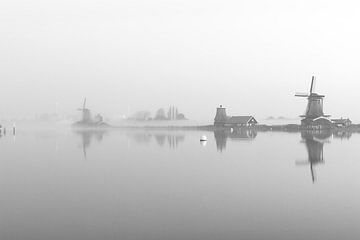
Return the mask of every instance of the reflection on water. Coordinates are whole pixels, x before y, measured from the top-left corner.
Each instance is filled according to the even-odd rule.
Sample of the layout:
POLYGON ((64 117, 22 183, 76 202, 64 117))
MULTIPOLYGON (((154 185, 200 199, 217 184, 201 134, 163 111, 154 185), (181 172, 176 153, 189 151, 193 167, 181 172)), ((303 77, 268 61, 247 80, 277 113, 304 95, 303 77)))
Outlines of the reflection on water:
POLYGON ((228 137, 231 140, 253 140, 257 136, 257 132, 255 130, 251 129, 222 129, 220 130, 215 130, 214 133, 215 140, 216 142, 217 150, 221 152, 226 149, 226 145, 228 137))
POLYGON ((78 129, 73 131, 75 132, 75 133, 81 136, 82 144, 82 148, 85 159, 87 156, 86 150, 90 147, 91 143, 93 140, 94 138, 97 142, 101 142, 103 140, 105 133, 106 135, 106 130, 84 130, 78 129))
POLYGON ((301 135, 302 140, 303 139, 304 144, 305 143, 308 154, 308 159, 304 161, 299 161, 298 160, 297 165, 305 165, 309 164, 311 173, 312 181, 315 182, 315 176, 314 167, 315 165, 324 163, 323 152, 323 147, 325 142, 328 142, 328 140, 331 136, 331 132, 305 132, 301 133, 301 135))
POLYGON ((301 133, 302 142, 305 143, 308 154, 308 159, 304 161, 297 161, 296 164, 299 165, 309 165, 311 174, 312 182, 316 182, 316 175, 314 169, 315 165, 322 164, 324 163, 323 149, 325 143, 330 143, 331 137, 343 139, 349 139, 351 136, 351 132, 343 131, 331 132, 333 131, 306 131, 301 133))
MULTIPOLYGON (((307 152, 307 159, 296 161, 296 165, 308 165, 310 168, 312 182, 316 182, 316 177, 315 166, 324 163, 324 156, 323 152, 325 143, 330 143, 331 138, 337 138, 343 140, 351 139, 351 132, 343 131, 331 132, 333 131, 305 131, 301 133, 301 143, 305 144, 307 152)), ((143 131, 127 131, 125 134, 126 137, 140 145, 148 145, 153 142, 162 147, 168 147, 175 150, 181 142, 185 141, 185 133, 174 132, 170 131, 159 132, 143 131)), ((214 131, 214 136, 217 150, 221 152, 225 151, 228 140, 235 142, 238 141, 250 141, 255 139, 257 135, 257 131, 250 129, 223 129, 214 131)), ((74 132, 81 136, 83 153, 85 158, 87 154, 86 151, 90 146, 94 138, 98 142, 102 141, 106 132, 105 130, 77 130, 74 132)), ((201 142, 201 146, 206 146, 206 142, 201 142)))
POLYGON ((360 230, 357 226, 360 219, 359 193, 360 149, 360 134, 344 132, 304 132, 300 133, 237 131, 215 131, 214 138, 207 133, 207 142, 198 143, 204 131, 175 131, 119 129, 111 131, 77 131, 70 134, 61 128, 60 131, 20 131, 14 144, 11 133, 0 138, 1 157, 0 162, 0 178, 2 194, 0 208, 2 219, 0 239, 52 240, 75 239, 145 239, 149 240, 168 239, 334 239, 344 238, 357 240, 360 235, 360 230), (83 161, 79 142, 86 156, 86 150, 93 161, 83 161), (316 170, 321 184, 312 185, 311 179, 316 180, 316 170), (60 146, 56 153, 52 147, 55 142, 60 146), (306 166, 296 168, 295 162, 306 166), (206 148, 199 145, 207 143, 206 148), (171 150, 178 146, 177 151, 171 150))
POLYGON ((126 134, 128 138, 134 141, 138 144, 150 144, 154 138, 158 146, 165 147, 163 146, 167 146, 170 148, 174 149, 178 147, 179 143, 183 142, 185 139, 185 135, 180 133, 174 132, 158 132, 160 133, 154 132, 127 132, 127 134, 126 134))
MULTIPOLYGON (((172 149, 176 149, 180 143, 185 140, 185 135, 175 132, 161 132, 157 133, 145 131, 142 132, 138 131, 129 131, 124 135, 129 139, 135 142, 140 145, 147 145, 154 141, 157 145, 162 147, 167 146, 172 149)), ((77 129, 73 131, 78 135, 81 136, 83 153, 85 158, 87 153, 86 151, 90 146, 94 138, 97 142, 101 142, 107 132, 106 130, 92 130, 86 129, 81 130, 77 129)))
POLYGON ((351 132, 347 131, 337 131, 339 132, 334 132, 333 135, 334 138, 344 139, 347 140, 351 138, 352 134, 351 132))

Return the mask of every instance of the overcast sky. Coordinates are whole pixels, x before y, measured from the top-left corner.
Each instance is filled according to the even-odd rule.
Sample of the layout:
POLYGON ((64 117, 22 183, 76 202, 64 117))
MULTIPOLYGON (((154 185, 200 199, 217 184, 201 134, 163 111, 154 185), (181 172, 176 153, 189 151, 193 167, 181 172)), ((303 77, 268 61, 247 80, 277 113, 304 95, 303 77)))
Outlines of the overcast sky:
POLYGON ((324 111, 336 117, 348 117, 360 122, 360 110, 356 105, 360 100, 360 60, 360 4, 355 1, 272 1, 150 0, 115 0, 111 1, 73 0, 34 0, 28 1, 0 0, 0 117, 33 115, 37 113, 54 112, 57 101, 61 113, 74 114, 86 95, 88 99, 88 106, 96 112, 101 112, 109 116, 127 114, 129 107, 131 112, 148 109, 154 112, 157 108, 175 105, 191 119, 212 121, 217 105, 222 104, 228 108, 228 113, 234 115, 253 115, 260 119, 271 115, 293 117, 305 112, 306 100, 294 97, 294 92, 305 92, 309 90, 312 74, 317 76, 317 92, 325 94, 324 111))

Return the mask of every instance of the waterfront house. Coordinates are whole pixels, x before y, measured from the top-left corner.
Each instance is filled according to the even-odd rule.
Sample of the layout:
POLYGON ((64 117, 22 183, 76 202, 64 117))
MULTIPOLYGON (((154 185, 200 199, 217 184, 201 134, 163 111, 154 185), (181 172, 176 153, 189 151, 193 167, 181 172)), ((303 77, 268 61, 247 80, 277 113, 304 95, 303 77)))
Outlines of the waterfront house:
POLYGON ((342 118, 338 119, 333 119, 331 120, 336 127, 347 127, 351 125, 352 123, 353 122, 349 119, 345 119, 342 118))
POLYGON ((217 108, 216 115, 214 119, 214 126, 219 127, 248 127, 256 125, 258 123, 254 117, 252 116, 227 116, 226 112, 226 108, 225 108, 221 105, 217 108))
POLYGON ((257 124, 258 123, 254 117, 252 116, 231 116, 227 121, 224 126, 229 127, 238 127, 253 126, 257 124))

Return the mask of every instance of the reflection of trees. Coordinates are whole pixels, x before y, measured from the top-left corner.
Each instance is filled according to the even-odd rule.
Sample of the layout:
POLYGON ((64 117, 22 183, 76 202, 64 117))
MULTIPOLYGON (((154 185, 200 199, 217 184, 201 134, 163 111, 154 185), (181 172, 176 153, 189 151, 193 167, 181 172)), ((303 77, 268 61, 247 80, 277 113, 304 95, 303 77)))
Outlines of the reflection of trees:
POLYGON ((165 146, 166 142, 169 148, 177 148, 179 143, 184 141, 185 137, 185 135, 174 132, 162 132, 158 133, 146 132, 128 132, 127 135, 130 139, 134 140, 136 143, 141 144, 149 144, 154 137, 156 143, 160 146, 165 146))
POLYGON ((218 151, 222 152, 222 151, 226 149, 227 138, 233 141, 242 140, 250 140, 254 139, 257 135, 257 133, 255 130, 246 128, 239 128, 235 129, 231 128, 229 129, 220 129, 214 130, 214 135, 218 151))
POLYGON ((151 138, 152 138, 151 134, 147 133, 141 133, 135 132, 137 133, 131 133, 127 134, 128 136, 129 137, 135 141, 136 143, 141 144, 146 144, 146 145, 150 143, 151 142, 151 138))
POLYGON ((106 132, 105 130, 75 130, 74 132, 82 137, 82 147, 84 156, 86 159, 86 149, 91 145, 92 139, 94 139, 99 142, 101 142, 106 132))
POLYGON ((185 138, 184 135, 168 135, 167 137, 168 143, 170 148, 177 148, 178 144, 183 141, 184 141, 185 138))
POLYGON ((166 135, 164 134, 159 134, 155 135, 155 137, 156 141, 159 146, 164 146, 166 139, 166 135))

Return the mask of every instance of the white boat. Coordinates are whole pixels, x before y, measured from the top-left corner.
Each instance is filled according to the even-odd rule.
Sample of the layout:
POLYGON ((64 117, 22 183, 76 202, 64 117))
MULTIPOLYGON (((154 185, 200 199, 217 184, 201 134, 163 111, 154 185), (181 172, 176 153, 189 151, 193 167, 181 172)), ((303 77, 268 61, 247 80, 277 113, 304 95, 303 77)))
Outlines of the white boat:
POLYGON ((204 134, 202 137, 201 135, 200 141, 202 142, 207 141, 207 138, 204 134))

